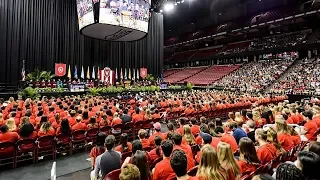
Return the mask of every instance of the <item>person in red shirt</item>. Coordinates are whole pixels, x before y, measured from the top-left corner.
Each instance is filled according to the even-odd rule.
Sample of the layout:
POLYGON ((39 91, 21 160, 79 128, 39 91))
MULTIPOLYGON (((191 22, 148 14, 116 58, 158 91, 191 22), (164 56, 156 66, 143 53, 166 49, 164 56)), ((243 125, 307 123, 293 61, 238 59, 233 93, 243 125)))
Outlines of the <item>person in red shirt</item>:
POLYGON ((118 124, 122 124, 122 121, 119 117, 118 113, 116 113, 118 112, 114 113, 112 123, 111 121, 111 126, 114 126, 118 124))
POLYGON ((132 145, 129 141, 128 143, 128 137, 127 133, 122 133, 120 139, 120 144, 117 146, 116 146, 114 150, 122 153, 127 152, 131 152, 132 150, 132 145))
POLYGON ((163 153, 163 160, 156 164, 155 168, 153 170, 153 180, 170 180, 175 178, 175 173, 171 167, 170 162, 170 156, 172 152, 173 148, 173 145, 171 141, 167 140, 166 140, 161 143, 161 149, 163 153))
POLYGON ((192 114, 194 111, 193 107, 191 107, 193 106, 189 104, 191 103, 187 103, 186 107, 187 107, 185 111, 183 112, 187 115, 192 114))
POLYGON ((257 155, 261 163, 261 164, 265 164, 269 162, 273 159, 277 157, 277 151, 276 147, 272 144, 267 142, 267 132, 260 128, 255 131, 255 138, 259 145, 259 146, 257 149, 257 155))
POLYGON ((299 124, 300 123, 300 119, 298 115, 296 114, 297 112, 296 113, 296 108, 292 107, 288 110, 290 110, 290 115, 292 116, 290 116, 294 124, 299 124))
POLYGON ((93 170, 95 166, 95 164, 96 158, 100 155, 104 153, 106 149, 105 149, 104 145, 106 137, 106 134, 102 132, 101 132, 97 134, 97 137, 96 146, 91 149, 91 151, 89 155, 91 159, 91 164, 93 170))
POLYGON ((154 146, 155 142, 154 144, 154 138, 157 136, 159 136, 163 141, 165 138, 162 132, 161 131, 161 124, 158 122, 157 122, 153 124, 154 130, 155 128, 155 133, 147 139, 149 140, 151 146, 154 146))
POLYGON ((218 145, 218 149, 217 150, 219 161, 222 167, 224 168, 228 175, 228 180, 237 180, 241 178, 241 174, 240 169, 236 162, 235 158, 230 145, 229 144, 224 142, 220 142, 218 145))
POLYGON ((200 133, 200 127, 196 124, 197 122, 196 118, 192 117, 194 118, 191 118, 191 122, 192 126, 191 127, 191 131, 193 135, 194 136, 200 133))
POLYGON ((137 114, 133 115, 132 120, 133 123, 135 123, 139 121, 143 121, 144 117, 141 113, 140 115, 140 111, 138 107, 137 109, 136 107, 135 112, 137 114))
POLYGON ((24 124, 19 130, 19 135, 21 139, 36 139, 37 137, 37 133, 34 128, 34 126, 30 123, 28 122, 24 124))
POLYGON ((185 152, 186 155, 188 159, 187 164, 187 170, 190 170, 195 165, 194 162, 193 154, 191 148, 188 144, 182 144, 182 136, 178 133, 174 133, 172 138, 174 142, 175 146, 174 145, 174 150, 179 149, 185 152))
POLYGON ((70 126, 72 126, 76 124, 76 111, 74 110, 73 109, 70 113, 70 117, 68 118, 70 126))
POLYGON ((160 115, 158 109, 155 109, 154 115, 153 113, 151 117, 154 121, 154 119, 158 119, 162 117, 160 115))
POLYGON ((61 122, 61 126, 56 129, 56 135, 62 134, 69 135, 71 132, 71 127, 70 127, 68 119, 63 119, 61 122))
POLYGON ((238 150, 238 146, 236 141, 234 137, 231 135, 227 133, 225 133, 222 127, 218 126, 219 127, 216 127, 215 131, 218 135, 218 136, 222 137, 219 139, 223 142, 227 142, 226 143, 230 144, 231 147, 234 153, 235 152, 238 150))
POLYGON ((149 155, 151 163, 152 162, 153 162, 157 159, 161 157, 162 157, 161 145, 162 139, 160 136, 156 136, 154 139, 155 147, 154 149, 150 150, 149 155))
POLYGON ((240 154, 239 159, 237 163, 240 169, 240 171, 243 175, 244 174, 250 173, 256 170, 260 165, 260 161, 257 155, 255 147, 253 142, 250 138, 244 137, 240 139, 239 146, 240 154))
POLYGON ((89 123, 90 124, 87 124, 88 129, 97 128, 99 128, 99 125, 96 121, 96 117, 94 116, 90 118, 89 123))
POLYGON ((55 136, 55 131, 53 127, 52 127, 50 122, 44 122, 41 126, 39 131, 38 132, 38 137, 47 136, 55 136))
POLYGON ((314 114, 310 111, 306 111, 302 113, 305 122, 306 121, 305 125, 304 123, 304 128, 301 129, 301 140, 303 141, 316 140, 316 137, 315 132, 317 131, 318 127, 316 123, 312 121, 313 115, 314 114))
POLYGON ((319 129, 320 127, 320 108, 318 106, 314 106, 313 108, 314 114, 312 121, 316 123, 319 129))
POLYGON ((0 136, 0 143, 3 142, 14 142, 14 143, 18 141, 19 140, 19 136, 17 132, 10 132, 8 126, 6 125, 2 125, 0 129, 1 133, 0 136))
POLYGON ((88 124, 90 119, 89 116, 88 111, 84 111, 82 117, 82 121, 80 122, 87 124, 88 124))
POLYGON ((175 150, 174 150, 171 156, 170 161, 171 168, 172 168, 176 176, 177 180, 200 180, 196 177, 193 177, 188 175, 187 172, 188 168, 188 160, 187 156, 184 151, 180 150, 181 149, 177 149, 175 150))
POLYGON ((138 136, 140 141, 142 145, 142 147, 143 149, 148 148, 150 147, 150 143, 148 139, 146 139, 147 134, 146 130, 142 129, 141 128, 138 132, 138 136))
POLYGON ((87 125, 86 124, 81 122, 82 120, 80 116, 79 115, 76 119, 76 124, 71 127, 71 129, 72 131, 83 130, 87 131, 88 129, 87 125))
POLYGON ((285 120, 282 115, 276 115, 275 119, 276 125, 277 137, 278 141, 284 149, 284 150, 289 151, 293 148, 294 144, 291 138, 291 135, 289 131, 285 120))
POLYGON ((290 133, 292 141, 293 141, 294 145, 295 146, 299 145, 301 142, 301 138, 297 131, 291 126, 288 126, 288 129, 290 133))
POLYGON ((183 136, 183 132, 184 132, 183 126, 185 125, 185 118, 183 117, 179 119, 179 125, 180 127, 174 131, 176 132, 183 136))

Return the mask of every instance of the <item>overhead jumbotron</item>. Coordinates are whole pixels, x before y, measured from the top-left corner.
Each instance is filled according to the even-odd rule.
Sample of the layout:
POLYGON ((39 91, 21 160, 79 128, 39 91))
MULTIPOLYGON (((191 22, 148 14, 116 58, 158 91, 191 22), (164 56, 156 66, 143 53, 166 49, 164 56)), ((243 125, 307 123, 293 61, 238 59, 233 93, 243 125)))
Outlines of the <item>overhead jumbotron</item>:
POLYGON ((151 3, 144 0, 130 0, 126 1, 118 0, 77 0, 77 7, 79 26, 80 31, 83 35, 97 39, 112 41, 133 41, 138 40, 146 36, 148 32, 149 19, 150 15, 149 11, 151 3))

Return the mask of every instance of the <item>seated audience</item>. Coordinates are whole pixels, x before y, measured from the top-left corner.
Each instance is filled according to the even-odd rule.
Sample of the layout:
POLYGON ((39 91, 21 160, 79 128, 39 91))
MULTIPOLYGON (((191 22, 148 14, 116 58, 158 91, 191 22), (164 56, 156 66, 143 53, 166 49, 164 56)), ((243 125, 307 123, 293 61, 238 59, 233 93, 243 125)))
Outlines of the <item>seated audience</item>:
POLYGON ((184 132, 183 130, 183 138, 186 140, 187 144, 191 146, 195 144, 195 139, 191 132, 190 126, 188 125, 184 125, 183 128, 184 132))
POLYGON ((91 117, 88 124, 87 123, 87 128, 90 129, 95 128, 99 128, 99 125, 96 120, 96 117, 91 117))
POLYGON ((301 139, 302 141, 315 140, 316 136, 315 138, 314 133, 317 131, 318 127, 316 123, 312 121, 313 115, 314 114, 310 111, 306 111, 302 113, 304 120, 306 123, 304 124, 304 128, 302 128, 301 133, 301 139))
POLYGON ((141 128, 138 132, 138 136, 140 141, 142 145, 143 150, 144 149, 150 147, 150 143, 148 139, 146 139, 147 134, 146 130, 142 129, 141 128))
POLYGON ((227 142, 226 143, 230 144, 231 147, 234 153, 235 152, 238 150, 238 146, 236 141, 234 137, 228 133, 226 132, 224 132, 223 128, 219 126, 217 126, 215 131, 218 135, 218 136, 222 137, 219 139, 223 142, 227 142))
MULTIPOLYGON (((71 131, 84 130, 88 130, 88 126, 84 123, 81 121, 81 117, 79 115, 76 119, 76 124, 73 125, 71 129, 73 130, 71 131)), ((65 119, 63 120, 67 120, 69 119, 65 119)))
POLYGON ((174 133, 173 137, 172 138, 175 145, 174 146, 174 150, 178 149, 183 151, 187 157, 187 170, 188 170, 195 166, 194 165, 193 154, 191 148, 188 144, 182 144, 182 136, 178 133, 174 133))
POLYGON ((157 159, 161 157, 162 157, 162 153, 161 146, 162 138, 160 136, 156 136, 154 140, 155 146, 155 148, 150 151, 149 154, 151 162, 152 162, 157 159))
POLYGON ((20 138, 23 139, 36 139, 37 137, 37 133, 34 128, 34 126, 30 123, 25 123, 21 128, 20 126, 19 132, 20 138))
POLYGON ((158 136, 162 139, 165 139, 164 135, 161 131, 161 124, 158 122, 154 123, 153 126, 155 131, 148 139, 149 142, 151 146, 154 146, 155 144, 154 140, 156 136, 158 136))
POLYGON ((282 147, 287 151, 291 150, 291 149, 294 145, 292 138, 291 140, 291 135, 288 129, 288 127, 285 120, 282 115, 276 115, 275 119, 276 125, 277 138, 282 147))
POLYGON ((56 131, 56 135, 62 134, 69 135, 71 132, 71 130, 68 119, 64 119, 61 121, 61 125, 56 131))
POLYGON ((92 148, 90 153, 89 155, 91 159, 91 162, 92 170, 94 170, 96 158, 100 155, 104 153, 105 151, 104 142, 105 144, 106 134, 102 132, 101 132, 97 134, 97 139, 95 147, 92 148))
POLYGON ((147 180, 151 180, 152 178, 152 174, 149 168, 149 164, 145 162, 147 162, 147 157, 145 152, 140 150, 137 150, 133 156, 132 160, 132 164, 136 165, 138 168, 140 172, 140 175, 141 179, 147 180))
POLYGON ((14 143, 18 141, 19 140, 19 136, 17 132, 10 132, 8 126, 6 125, 2 125, 0 128, 1 133, 0 136, 0 142, 14 142, 14 143))
POLYGON ((257 149, 257 155, 260 160, 261 164, 265 164, 269 162, 275 158, 277 157, 277 150, 275 146, 271 143, 267 142, 267 132, 262 129, 257 129, 255 132, 255 138, 257 141, 259 145, 259 146, 257 149))
POLYGON ((53 127, 52 127, 50 122, 44 122, 41 126, 39 131, 38 132, 38 137, 47 136, 55 136, 55 131, 53 127))

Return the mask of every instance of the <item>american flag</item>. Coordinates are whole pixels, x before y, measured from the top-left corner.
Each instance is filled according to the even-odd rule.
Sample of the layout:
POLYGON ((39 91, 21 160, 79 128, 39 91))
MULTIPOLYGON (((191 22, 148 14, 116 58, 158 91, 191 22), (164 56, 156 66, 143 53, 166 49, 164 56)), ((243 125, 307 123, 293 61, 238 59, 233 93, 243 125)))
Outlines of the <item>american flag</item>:
POLYGON ((23 60, 23 64, 21 73, 22 79, 22 81, 25 81, 25 60, 23 60))

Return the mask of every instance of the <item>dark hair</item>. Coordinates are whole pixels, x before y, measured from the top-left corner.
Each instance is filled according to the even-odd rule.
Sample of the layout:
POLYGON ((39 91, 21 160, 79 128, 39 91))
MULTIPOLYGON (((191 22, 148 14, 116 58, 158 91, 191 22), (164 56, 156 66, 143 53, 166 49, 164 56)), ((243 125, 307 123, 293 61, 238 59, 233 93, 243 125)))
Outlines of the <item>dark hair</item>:
POLYGON ((311 143, 310 141, 309 150, 310 152, 314 152, 316 154, 320 156, 320 142, 312 141, 311 143))
POLYGON ((108 135, 105 139, 105 145, 108 151, 113 149, 114 146, 116 141, 115 137, 112 135, 108 135))
POLYGON ((106 135, 104 132, 99 132, 98 134, 97 132, 96 141, 97 139, 96 144, 97 151, 102 152, 104 152, 105 151, 104 144, 107 136, 106 135))
POLYGON ((185 125, 185 118, 180 118, 179 121, 181 125, 185 125))
POLYGON ((110 109, 109 108, 106 112, 106 115, 110 116, 114 116, 113 115, 110 109))
POLYGON ((167 126, 167 127, 169 131, 173 131, 174 129, 174 125, 172 123, 168 123, 167 126))
POLYGON ((224 129, 220 126, 217 126, 215 129, 215 131, 217 134, 222 133, 224 133, 224 129))
POLYGON ((128 141, 128 137, 127 133, 122 133, 120 137, 120 143, 122 152, 128 152, 128 144, 127 146, 128 141))
POLYGON ((156 153, 160 158, 161 154, 160 149, 161 151, 160 147, 162 140, 163 139, 159 136, 156 136, 154 139, 154 140, 156 147, 156 153))
POLYGON ((284 163, 279 165, 276 171, 276 179, 279 180, 304 180, 305 178, 302 172, 294 165, 286 163, 284 163))
POLYGON ((181 134, 174 132, 176 133, 174 133, 172 138, 175 145, 181 145, 182 141, 182 137, 181 134))
POLYGON ((247 112, 246 116, 250 119, 254 118, 253 117, 253 116, 252 112, 247 112))
POLYGON ((194 126, 197 122, 196 118, 192 117, 191 120, 191 122, 194 126))
POLYGON ((26 138, 30 136, 33 132, 34 130, 34 126, 30 123, 29 122, 25 123, 20 129, 19 132, 20 136, 26 138))
POLYGON ((83 113, 82 119, 83 118, 84 119, 88 119, 89 117, 88 111, 86 109, 83 113))
POLYGON ((132 143, 132 154, 136 154, 134 153, 138 150, 142 150, 142 145, 140 141, 141 140, 134 140, 132 143))
POLYGON ((185 154, 182 150, 174 150, 172 154, 170 160, 170 164, 177 177, 180 177, 186 175, 187 171, 187 158, 185 154))
POLYGON ((173 149, 173 143, 169 140, 164 140, 163 142, 162 140, 161 147, 162 151, 165 157, 170 157, 171 154, 173 149))
POLYGON ((60 130, 62 134, 69 134, 71 131, 68 119, 64 118, 66 119, 64 119, 61 121, 61 125, 60 130))
POLYGON ((140 178, 144 180, 150 179, 151 174, 148 163, 146 163, 147 161, 146 153, 144 151, 138 150, 137 150, 133 156, 132 160, 132 164, 136 165, 138 168, 140 172, 140 178))
POLYGON ((301 114, 306 117, 310 120, 312 120, 313 116, 313 112, 311 111, 306 111, 301 114))
POLYGON ((137 114, 141 113, 140 112, 139 108, 135 108, 135 113, 137 114))
POLYGON ((210 134, 210 131, 207 125, 205 124, 201 124, 200 127, 200 131, 206 133, 210 134))
POLYGON ((94 125, 96 122, 96 118, 95 117, 91 117, 89 121, 89 123, 94 125))
POLYGON ((48 117, 44 115, 45 116, 42 116, 40 120, 39 127, 41 127, 41 126, 44 122, 48 122, 48 117))
POLYGON ((258 165, 260 164, 260 160, 258 158, 255 147, 253 142, 250 138, 246 137, 244 137, 240 139, 239 144, 240 158, 242 154, 244 159, 244 161, 249 164, 258 165))
POLYGON ((302 151, 298 153, 298 160, 299 160, 302 167, 302 171, 305 177, 305 178, 312 179, 319 179, 320 177, 319 173, 317 172, 320 165, 320 157, 316 154, 314 152, 302 151))

